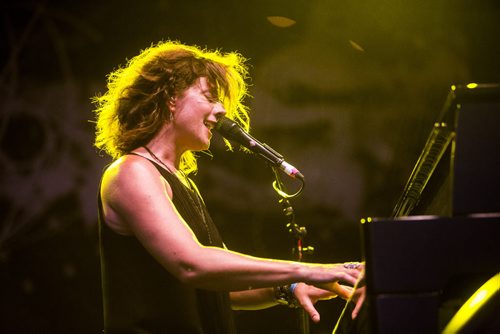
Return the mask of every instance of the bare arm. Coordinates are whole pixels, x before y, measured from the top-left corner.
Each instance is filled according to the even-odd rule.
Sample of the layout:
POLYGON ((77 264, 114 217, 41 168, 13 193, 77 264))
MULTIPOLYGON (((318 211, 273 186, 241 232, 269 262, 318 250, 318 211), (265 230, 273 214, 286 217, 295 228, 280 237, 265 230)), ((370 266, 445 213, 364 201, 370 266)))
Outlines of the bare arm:
POLYGON ((347 269, 339 264, 320 265, 258 258, 215 247, 207 247, 200 244, 189 227, 180 216, 172 203, 170 187, 153 166, 142 158, 127 156, 124 160, 119 161, 108 169, 103 180, 102 193, 106 222, 117 231, 134 234, 148 251, 173 275, 183 282, 196 287, 213 290, 239 291, 254 288, 267 287, 301 281, 327 288, 334 282, 341 281, 353 285, 360 274, 357 269, 347 269))
POLYGON ((231 303, 232 309, 237 310, 256 310, 268 308, 279 304, 274 300, 274 292, 273 288, 263 288, 259 289, 230 292, 231 303))

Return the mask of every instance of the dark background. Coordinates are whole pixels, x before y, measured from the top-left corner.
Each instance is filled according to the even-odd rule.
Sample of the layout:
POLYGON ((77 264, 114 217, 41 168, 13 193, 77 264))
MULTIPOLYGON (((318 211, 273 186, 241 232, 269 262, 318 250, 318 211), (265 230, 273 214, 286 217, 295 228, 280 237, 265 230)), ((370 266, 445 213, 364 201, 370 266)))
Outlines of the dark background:
MULTIPOLYGON (((306 244, 316 247, 308 262, 340 262, 360 259, 359 219, 369 216, 389 216, 398 198, 452 84, 499 82, 500 5, 496 1, 365 1, 193 1, 18 1, 0 4, 0 72, 0 218, 0 333, 99 333, 102 327, 98 252, 96 234, 96 194, 101 171, 110 160, 93 147, 93 116, 91 98, 105 89, 106 75, 151 44, 167 38, 223 51, 238 51, 249 60, 251 80, 249 104, 252 114, 252 133, 280 152, 307 177, 304 192, 292 201, 298 224, 308 227, 306 244), (270 18, 281 15, 296 22, 288 27, 279 27, 270 18)), ((271 185, 275 177, 265 163, 241 152, 227 153, 216 135, 211 150, 213 157, 202 155, 196 181, 230 249, 258 256, 290 259, 293 242, 285 227, 287 223, 271 185)), ((236 313, 240 333, 292 333, 295 327, 293 312, 278 307, 271 310, 236 313)), ((321 303, 322 323, 311 327, 311 333, 330 333, 343 306, 341 299, 321 303)), ((298 185, 292 182, 286 184, 292 192, 298 185)))

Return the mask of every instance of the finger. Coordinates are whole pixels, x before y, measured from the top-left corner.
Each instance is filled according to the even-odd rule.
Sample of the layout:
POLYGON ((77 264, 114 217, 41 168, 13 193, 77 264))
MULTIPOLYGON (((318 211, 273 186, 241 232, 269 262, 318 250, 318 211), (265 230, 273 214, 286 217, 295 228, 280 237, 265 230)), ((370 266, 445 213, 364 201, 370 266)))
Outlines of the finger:
POLYGON ((339 273, 339 276, 338 281, 344 282, 354 286, 356 283, 358 279, 360 274, 357 270, 353 269, 348 269, 344 272, 339 273))
POLYGON ((332 299, 337 297, 337 293, 326 290, 318 289, 321 292, 318 292, 315 296, 317 300, 327 300, 332 299))
POLYGON ((343 265, 344 268, 353 269, 363 270, 364 268, 364 263, 360 262, 345 262, 343 265))
POLYGON ((353 291, 353 288, 346 286, 342 285, 338 285, 336 292, 341 298, 345 300, 349 299, 352 295, 353 291))
POLYGON ((308 290, 308 295, 312 301, 313 305, 318 300, 326 300, 331 299, 337 297, 336 289, 330 285, 330 288, 328 289, 319 288, 314 286, 307 286, 308 290))
POLYGON ((363 304, 365 297, 365 293, 361 293, 357 301, 354 309, 351 315, 353 320, 354 319, 355 319, 359 313, 360 310, 363 304))
POLYGON ((335 284, 339 284, 337 283, 340 282, 354 286, 355 286, 361 274, 357 269, 346 269, 342 267, 340 269, 337 265, 334 276, 330 282, 316 283, 314 285, 322 289, 331 291, 335 293, 335 284))
POLYGON ((331 293, 331 294, 340 295, 340 293, 344 293, 345 292, 341 287, 345 288, 344 289, 348 287, 344 285, 341 285, 337 282, 330 282, 328 283, 323 283, 315 284, 315 288, 316 287, 320 290, 327 291, 331 293))
POLYGON ((305 311, 309 314, 310 317, 313 322, 318 323, 320 320, 320 315, 313 305, 310 299, 306 299, 301 301, 301 305, 305 311))

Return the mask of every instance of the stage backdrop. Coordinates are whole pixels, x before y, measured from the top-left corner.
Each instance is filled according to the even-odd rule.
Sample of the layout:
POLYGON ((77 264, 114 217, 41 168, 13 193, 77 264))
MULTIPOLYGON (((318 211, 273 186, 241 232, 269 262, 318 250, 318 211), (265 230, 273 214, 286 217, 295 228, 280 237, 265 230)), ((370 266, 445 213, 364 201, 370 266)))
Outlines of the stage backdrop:
MULTIPOLYGON (((302 194, 292 201, 298 224, 307 227, 306 245, 314 246, 315 252, 305 260, 333 262, 360 260, 359 219, 368 216, 389 216, 452 84, 474 82, 498 82, 500 74, 498 37, 500 8, 496 1, 462 1, 440 0, 430 3, 389 1, 179 1, 159 0, 143 2, 104 1, 20 1, 1 5, 0 148, 0 333, 98 333, 102 328, 98 253, 96 234, 96 195, 101 171, 111 161, 93 147, 94 126, 91 97, 104 91, 107 74, 156 41, 171 39, 225 51, 238 51, 248 58, 251 80, 249 104, 252 116, 252 134, 280 152, 305 175, 306 186, 302 194)), ((194 177, 230 249, 260 256, 292 259, 293 241, 285 227, 287 223, 271 185, 274 178, 270 168, 262 161, 242 152, 227 152, 216 134, 210 153, 200 156, 200 172, 194 177)), ((295 329, 292 311, 282 308, 236 314, 240 333, 289 333, 295 329)), ((342 300, 333 300, 321 304, 322 323, 311 327, 312 333, 330 333, 343 305, 342 300)), ((287 186, 292 192, 298 184, 290 181, 287 186)))

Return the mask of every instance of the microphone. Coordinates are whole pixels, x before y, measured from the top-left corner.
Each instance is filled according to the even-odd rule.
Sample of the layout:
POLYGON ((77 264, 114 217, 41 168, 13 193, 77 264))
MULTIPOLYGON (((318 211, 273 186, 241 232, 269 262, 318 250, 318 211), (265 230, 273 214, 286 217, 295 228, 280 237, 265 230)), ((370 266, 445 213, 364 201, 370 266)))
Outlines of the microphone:
POLYGON ((235 141, 242 145, 273 165, 278 167, 286 174, 294 178, 298 178, 304 181, 304 176, 299 171, 299 170, 284 160, 283 156, 264 143, 260 142, 244 130, 235 122, 226 117, 220 118, 215 127, 215 130, 219 132, 226 139, 235 141))

